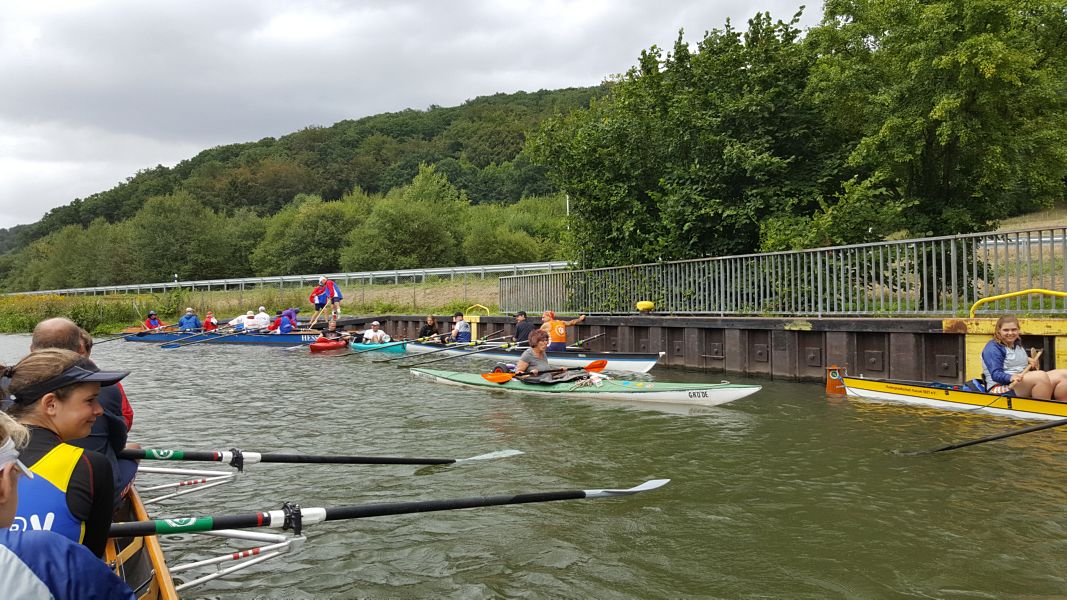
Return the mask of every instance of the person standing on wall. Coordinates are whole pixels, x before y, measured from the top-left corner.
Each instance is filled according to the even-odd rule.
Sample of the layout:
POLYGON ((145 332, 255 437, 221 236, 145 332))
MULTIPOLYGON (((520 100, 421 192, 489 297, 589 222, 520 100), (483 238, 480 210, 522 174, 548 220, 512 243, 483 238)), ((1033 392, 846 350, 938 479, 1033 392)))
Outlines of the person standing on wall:
POLYGON ((334 281, 329 279, 324 276, 320 276, 319 280, 319 284, 325 289, 326 297, 332 308, 332 319, 340 318, 340 306, 343 296, 340 290, 334 281))

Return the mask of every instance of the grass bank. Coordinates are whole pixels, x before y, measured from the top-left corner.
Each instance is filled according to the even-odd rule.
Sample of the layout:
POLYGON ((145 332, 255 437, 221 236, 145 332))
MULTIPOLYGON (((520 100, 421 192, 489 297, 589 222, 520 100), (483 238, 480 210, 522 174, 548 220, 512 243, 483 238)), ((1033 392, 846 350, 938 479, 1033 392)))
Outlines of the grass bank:
MULTIPOLYGON (((165 322, 172 323, 190 306, 202 317, 208 309, 221 319, 232 317, 264 305, 272 315, 275 310, 296 306, 306 312, 312 310, 307 298, 310 289, 264 287, 258 289, 230 291, 192 291, 186 290, 157 294, 121 294, 105 296, 0 296, 0 333, 27 333, 42 319, 58 316, 70 318, 82 327, 95 334, 115 333, 127 326, 141 322, 147 310, 155 310, 165 322)), ((474 304, 481 304, 498 313, 498 279, 488 278, 392 285, 341 286, 344 297, 342 312, 348 315, 403 314, 427 314, 444 315, 463 310, 474 304)))

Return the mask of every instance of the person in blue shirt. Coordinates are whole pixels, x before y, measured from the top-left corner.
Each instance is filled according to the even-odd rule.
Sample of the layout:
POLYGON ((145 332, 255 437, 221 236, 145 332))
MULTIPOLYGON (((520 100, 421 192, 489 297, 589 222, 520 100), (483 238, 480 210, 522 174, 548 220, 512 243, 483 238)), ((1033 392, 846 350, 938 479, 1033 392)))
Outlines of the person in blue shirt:
POLYGON ((200 331, 203 327, 198 317, 192 307, 186 309, 185 313, 179 320, 178 325, 179 331, 200 331))
POLYGON ((995 394, 1002 394, 1013 391, 1017 396, 1038 399, 1067 400, 1067 369, 1058 369, 1051 371, 1040 370, 1038 359, 1029 357, 1021 342, 1021 332, 1018 317, 1006 314, 997 320, 994 330, 994 338, 987 343, 982 352, 983 373, 988 392, 995 394))
POLYGON ((133 600, 135 596, 130 587, 85 547, 61 535, 47 530, 19 531, 11 529, 18 506, 19 477, 34 478, 33 474, 19 459, 19 451, 30 437, 28 431, 5 414, 0 413, 0 580, 5 598, 54 598, 58 600, 73 600, 85 598, 104 598, 120 600, 133 600))

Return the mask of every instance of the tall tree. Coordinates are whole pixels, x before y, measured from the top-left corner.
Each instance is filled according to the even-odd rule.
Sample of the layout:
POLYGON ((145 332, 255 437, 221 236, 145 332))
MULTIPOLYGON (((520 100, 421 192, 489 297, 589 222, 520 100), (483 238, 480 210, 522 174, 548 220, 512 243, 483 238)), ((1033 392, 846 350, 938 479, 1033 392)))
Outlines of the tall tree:
POLYGON ((1041 207, 1063 196, 1067 162, 1067 1, 1051 0, 827 0, 822 25, 812 30, 808 38, 819 57, 809 88, 826 112, 852 132, 848 161, 857 170, 852 199, 862 213, 874 205, 894 202, 905 209, 907 231, 913 236, 977 231, 1021 208, 1041 207))

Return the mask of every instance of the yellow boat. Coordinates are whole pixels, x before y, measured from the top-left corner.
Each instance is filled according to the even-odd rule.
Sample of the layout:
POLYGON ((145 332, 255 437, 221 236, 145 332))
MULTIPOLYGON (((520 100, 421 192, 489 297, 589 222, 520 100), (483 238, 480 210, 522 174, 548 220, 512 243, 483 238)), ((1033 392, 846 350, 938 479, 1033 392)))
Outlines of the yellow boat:
POLYGON ((945 384, 937 382, 922 382, 850 377, 840 368, 830 367, 827 377, 827 392, 870 399, 923 405, 951 410, 981 412, 1024 419, 1061 419, 1067 417, 1067 402, 1052 400, 1041 400, 975 391, 961 384, 945 384))
MULTIPOLYGON (((178 596, 157 536, 145 536, 143 537, 110 539, 105 552, 105 560, 130 587, 139 600, 177 600, 178 596)), ((137 491, 131 488, 127 505, 121 508, 119 512, 120 520, 141 521, 150 520, 137 491)))

